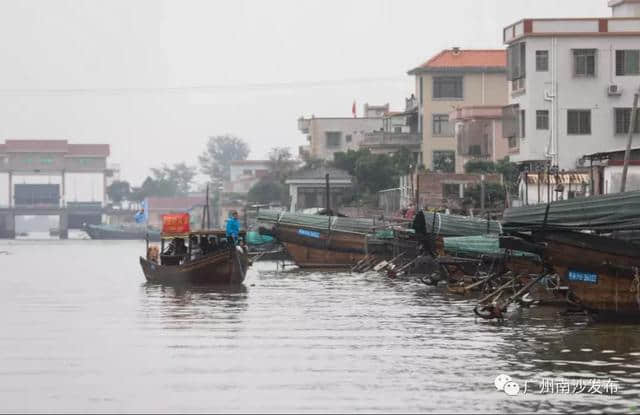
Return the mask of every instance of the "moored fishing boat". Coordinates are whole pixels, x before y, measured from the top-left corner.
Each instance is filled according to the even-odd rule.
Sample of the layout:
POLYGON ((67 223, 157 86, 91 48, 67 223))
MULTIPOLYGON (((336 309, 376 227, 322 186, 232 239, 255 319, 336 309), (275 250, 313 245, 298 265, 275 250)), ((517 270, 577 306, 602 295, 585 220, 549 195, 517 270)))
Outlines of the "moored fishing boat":
POLYGON ((160 241, 160 230, 155 229, 142 224, 121 224, 117 225, 109 224, 103 224, 99 225, 87 225, 84 229, 91 238, 91 239, 110 240, 143 240, 148 239, 152 241, 160 241))
POLYGON ((261 233, 271 235, 282 243, 296 265, 305 268, 349 268, 369 254, 375 254, 384 255, 393 249, 391 244, 386 239, 389 235, 382 232, 376 236, 376 232, 383 230, 387 226, 383 223, 376 223, 373 219, 351 218, 282 212, 265 210, 259 213, 258 218, 259 222, 273 225, 270 229, 261 229, 261 233))
POLYGON ((562 283, 568 287, 571 294, 569 299, 590 311, 606 317, 629 317, 637 319, 640 315, 640 245, 626 240, 614 238, 622 233, 640 230, 640 192, 622 193, 556 202, 546 205, 505 210, 504 229, 512 235, 501 238, 501 246, 538 253, 546 264, 560 277, 562 283))
POLYGON ((201 230, 195 231, 190 230, 190 215, 186 213, 164 215, 160 247, 150 246, 148 239, 146 257, 140 257, 140 263, 146 279, 150 282, 170 284, 193 284, 238 285, 244 281, 249 264, 247 247, 244 242, 245 232, 240 231, 237 236, 238 240, 227 236, 225 231, 208 229, 210 221, 208 201, 210 196, 207 185, 206 200, 202 220, 201 230), (205 217, 207 228, 205 230, 205 217))

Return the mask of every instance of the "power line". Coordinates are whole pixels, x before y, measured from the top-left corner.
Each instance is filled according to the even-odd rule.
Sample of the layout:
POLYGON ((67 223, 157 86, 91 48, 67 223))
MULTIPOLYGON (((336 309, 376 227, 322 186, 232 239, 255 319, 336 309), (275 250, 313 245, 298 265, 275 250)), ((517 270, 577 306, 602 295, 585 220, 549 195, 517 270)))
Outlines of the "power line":
POLYGON ((168 87, 140 87, 106 88, 0 88, 0 95, 11 96, 35 96, 58 95, 122 95, 145 94, 164 94, 207 93, 233 91, 251 91, 330 87, 354 85, 364 85, 380 83, 406 83, 406 79, 395 77, 383 77, 379 78, 356 78, 337 80, 305 81, 270 83, 262 83, 203 85, 168 87))

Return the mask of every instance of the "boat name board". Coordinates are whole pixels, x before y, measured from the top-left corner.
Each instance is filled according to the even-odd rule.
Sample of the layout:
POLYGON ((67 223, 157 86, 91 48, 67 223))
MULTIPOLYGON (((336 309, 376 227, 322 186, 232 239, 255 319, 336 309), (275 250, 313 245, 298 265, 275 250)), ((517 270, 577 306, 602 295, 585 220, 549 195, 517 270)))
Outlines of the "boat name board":
POLYGON ((318 239, 320 238, 320 232, 306 230, 304 229, 298 229, 298 233, 299 235, 318 239))
POLYGON ((598 283, 598 275, 594 273, 589 272, 585 272, 573 270, 569 270, 568 277, 569 281, 582 282, 596 284, 598 283))

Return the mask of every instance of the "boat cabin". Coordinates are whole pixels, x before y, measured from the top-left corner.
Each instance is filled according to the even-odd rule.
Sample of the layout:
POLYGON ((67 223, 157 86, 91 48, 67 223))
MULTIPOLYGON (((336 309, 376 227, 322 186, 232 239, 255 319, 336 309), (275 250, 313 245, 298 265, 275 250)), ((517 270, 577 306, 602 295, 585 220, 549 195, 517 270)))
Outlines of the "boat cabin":
POLYGON ((147 238, 147 260, 162 265, 181 265, 221 251, 232 249, 237 244, 241 246, 245 245, 246 232, 240 230, 237 241, 227 237, 225 231, 220 229, 191 231, 189 213, 177 214, 164 215, 163 222, 163 228, 160 240, 160 247, 149 245, 149 238, 147 238))

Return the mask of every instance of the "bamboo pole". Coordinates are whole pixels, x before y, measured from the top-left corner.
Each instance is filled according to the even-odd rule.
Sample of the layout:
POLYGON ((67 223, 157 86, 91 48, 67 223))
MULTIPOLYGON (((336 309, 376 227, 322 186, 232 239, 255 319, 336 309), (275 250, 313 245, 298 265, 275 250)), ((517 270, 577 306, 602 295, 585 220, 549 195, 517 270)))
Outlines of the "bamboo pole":
POLYGON ((626 184, 628 171, 628 167, 630 159, 631 146, 637 118, 639 95, 637 91, 634 96, 634 100, 631 115, 628 137, 627 147, 625 152, 624 165, 622 173, 621 188, 620 192, 624 193, 626 189, 626 184))

